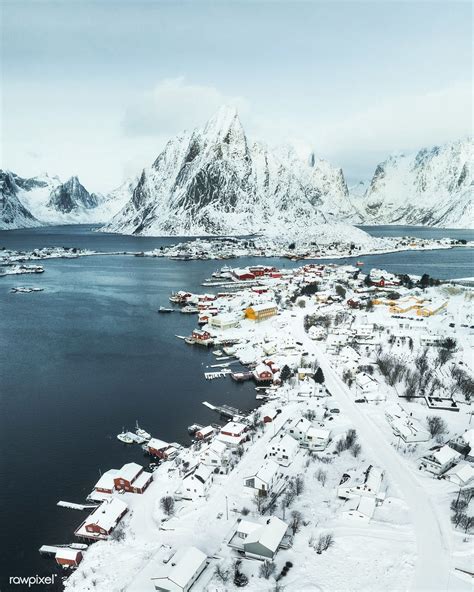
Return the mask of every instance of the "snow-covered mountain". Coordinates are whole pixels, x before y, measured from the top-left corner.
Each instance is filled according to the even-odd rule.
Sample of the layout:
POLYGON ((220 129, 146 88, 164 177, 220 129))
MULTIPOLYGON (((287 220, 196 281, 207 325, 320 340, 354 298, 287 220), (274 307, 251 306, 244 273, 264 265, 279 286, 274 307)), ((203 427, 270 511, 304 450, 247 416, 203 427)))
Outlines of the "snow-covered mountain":
POLYGON ((339 217, 341 207, 350 208, 347 189, 342 172, 323 161, 317 161, 313 156, 309 163, 302 161, 290 150, 271 151, 261 142, 249 142, 235 109, 224 107, 201 129, 179 135, 170 141, 150 168, 144 170, 129 202, 103 229, 107 231, 151 235, 177 235, 244 234, 260 232, 277 236, 291 231, 308 234, 319 225, 334 221, 339 217))
POLYGON ((31 181, 22 179, 6 171, 0 170, 0 230, 7 230, 17 228, 25 228, 38 226, 42 225, 21 202, 18 198, 18 194, 23 190, 24 182, 31 181))
POLYGON ((4 199, 4 217, 9 218, 8 228, 17 228, 34 225, 49 224, 103 223, 111 219, 124 205, 130 194, 120 195, 113 192, 105 197, 99 194, 89 193, 76 176, 71 177, 67 182, 62 183, 58 177, 51 177, 46 174, 31 178, 23 178, 11 172, 0 173, 3 177, 3 187, 0 193, 0 199, 4 199), (20 210, 17 204, 12 206, 12 193, 20 205, 20 210), (7 214, 7 198, 8 200, 8 212, 17 211, 16 215, 7 214))
POLYGON ((464 139, 438 147, 426 148, 410 156, 400 155, 392 156, 378 165, 369 186, 363 196, 359 197, 351 192, 352 202, 361 215, 366 224, 405 224, 435 226, 457 228, 473 228, 474 216, 472 204, 473 190, 472 164, 473 146, 472 139, 464 139))

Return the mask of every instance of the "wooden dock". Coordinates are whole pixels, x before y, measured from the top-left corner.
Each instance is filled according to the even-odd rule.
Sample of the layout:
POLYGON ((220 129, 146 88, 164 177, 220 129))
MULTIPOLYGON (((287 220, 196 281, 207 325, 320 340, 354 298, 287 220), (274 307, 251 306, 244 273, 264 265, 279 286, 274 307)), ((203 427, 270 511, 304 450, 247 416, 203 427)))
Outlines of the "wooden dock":
POLYGON ((223 417, 230 419, 238 415, 243 415, 242 412, 235 408, 228 405, 223 405, 217 406, 210 403, 204 400, 203 405, 212 410, 217 412, 223 417))

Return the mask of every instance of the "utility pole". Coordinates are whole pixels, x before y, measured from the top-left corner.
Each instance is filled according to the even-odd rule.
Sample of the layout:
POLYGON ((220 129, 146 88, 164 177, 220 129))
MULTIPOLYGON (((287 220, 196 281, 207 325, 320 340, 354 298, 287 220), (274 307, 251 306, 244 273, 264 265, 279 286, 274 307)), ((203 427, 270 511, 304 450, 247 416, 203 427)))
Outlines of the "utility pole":
POLYGON ((228 498, 229 497, 225 496, 226 502, 226 518, 227 522, 229 520, 228 509, 228 498))

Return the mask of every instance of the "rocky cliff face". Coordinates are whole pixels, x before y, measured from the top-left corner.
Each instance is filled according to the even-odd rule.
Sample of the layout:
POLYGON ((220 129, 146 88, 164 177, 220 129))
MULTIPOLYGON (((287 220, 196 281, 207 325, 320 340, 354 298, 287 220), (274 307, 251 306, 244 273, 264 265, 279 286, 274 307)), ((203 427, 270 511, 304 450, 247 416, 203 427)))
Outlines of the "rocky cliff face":
POLYGON ((22 183, 26 181, 6 171, 0 170, 0 229, 5 230, 17 228, 26 228, 42 225, 20 201, 17 194, 21 191, 22 183))
POLYGON ((392 156, 378 165, 371 181, 363 197, 353 196, 352 202, 361 215, 366 224, 405 224, 447 227, 472 228, 474 221, 472 202, 473 190, 472 167, 472 139, 466 139, 429 149, 425 148, 415 154, 407 156, 403 155, 392 156))
POLYGON ((65 183, 60 185, 52 190, 47 206, 61 213, 67 214, 82 209, 89 209, 96 208, 99 203, 99 199, 94 193, 90 194, 80 182, 77 176, 73 176, 65 183))
POLYGON ((342 173, 334 170, 326 163, 311 164, 296 160, 294 154, 274 153, 261 143, 249 142, 235 110, 223 107, 207 124, 204 129, 181 135, 171 140, 150 168, 144 170, 130 200, 105 228, 109 231, 153 235, 247 234, 257 232, 283 232, 290 227, 306 227, 327 222, 338 214, 337 199, 344 200, 348 195, 342 173), (325 207, 327 199, 336 196, 333 207, 325 207))

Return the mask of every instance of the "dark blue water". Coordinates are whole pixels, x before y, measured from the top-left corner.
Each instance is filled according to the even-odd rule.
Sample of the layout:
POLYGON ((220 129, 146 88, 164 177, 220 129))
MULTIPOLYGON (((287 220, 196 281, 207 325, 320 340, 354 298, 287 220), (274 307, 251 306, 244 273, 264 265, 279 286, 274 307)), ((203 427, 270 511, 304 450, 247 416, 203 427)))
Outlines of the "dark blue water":
MULTIPOLYGON (((156 309, 166 303, 170 292, 182 288, 202 292, 201 281, 220 265, 217 261, 177 262, 159 258, 139 258, 128 256, 98 256, 44 261, 45 273, 40 276, 0 277, 0 480, 0 506, 2 513, 0 545, 4 551, 0 556, 1 590, 7 590, 6 577, 16 575, 51 574, 55 563, 40 557, 37 550, 41 545, 73 542, 73 530, 82 520, 82 512, 55 507, 59 499, 82 502, 99 476, 99 472, 130 461, 147 462, 138 446, 127 447, 116 440, 116 433, 138 421, 154 435, 169 441, 189 442, 186 430, 188 424, 214 422, 218 417, 201 405, 203 400, 231 404, 246 411, 255 404, 255 392, 250 384, 236 385, 228 379, 205 382, 203 374, 206 365, 216 361, 210 352, 187 346, 174 335, 190 333, 196 319, 181 314, 158 315, 156 309), (30 294, 9 294, 11 286, 38 285, 46 291, 30 294)), ((103 251, 140 251, 176 242, 172 239, 130 237, 92 232, 90 225, 0 232, 0 246, 25 250, 47 246, 72 246, 103 251)), ((472 276, 472 251, 463 248, 444 251, 404 253, 361 257, 367 266, 417 274, 427 273, 442 278, 472 276)), ((288 267, 300 264, 272 258, 274 264, 288 267)), ((241 266, 256 260, 244 258, 235 263, 241 266)))

